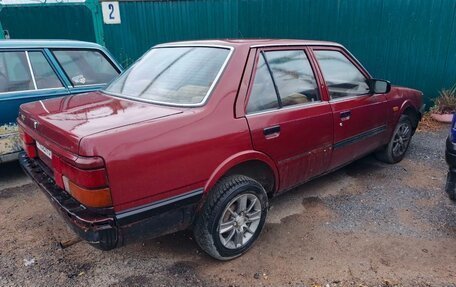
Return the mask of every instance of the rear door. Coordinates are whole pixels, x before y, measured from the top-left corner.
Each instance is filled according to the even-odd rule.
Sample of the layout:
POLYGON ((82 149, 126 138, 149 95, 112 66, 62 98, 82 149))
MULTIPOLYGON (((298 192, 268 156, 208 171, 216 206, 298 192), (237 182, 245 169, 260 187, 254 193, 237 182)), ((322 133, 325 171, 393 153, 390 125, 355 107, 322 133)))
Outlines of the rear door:
POLYGON ((341 48, 335 47, 314 47, 313 52, 317 61, 326 84, 327 90, 330 100, 330 105, 334 115, 334 143, 330 169, 336 168, 356 159, 366 154, 371 152, 382 144, 385 138, 387 113, 386 106, 386 96, 383 94, 371 94, 368 82, 370 76, 358 63, 354 58, 341 48))
POLYGON ((261 49, 257 51, 254 72, 250 83, 248 100, 246 110, 246 117, 249 125, 254 148, 268 155, 277 163, 280 176, 280 190, 288 189, 325 171, 329 163, 333 128, 331 107, 329 103, 322 99, 318 81, 315 76, 314 69, 309 60, 307 48, 279 48, 261 49))

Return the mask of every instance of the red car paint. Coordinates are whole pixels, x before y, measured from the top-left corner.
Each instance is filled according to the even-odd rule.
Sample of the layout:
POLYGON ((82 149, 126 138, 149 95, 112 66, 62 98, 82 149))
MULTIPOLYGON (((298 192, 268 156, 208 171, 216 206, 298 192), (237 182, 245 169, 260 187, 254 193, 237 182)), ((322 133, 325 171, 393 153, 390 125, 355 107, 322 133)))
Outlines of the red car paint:
MULTIPOLYGON (((228 40, 224 41, 198 41, 177 43, 183 46, 209 46, 220 45, 230 47, 233 52, 208 100, 203 106, 195 107, 166 106, 113 96, 102 92, 96 92, 26 104, 21 106, 18 122, 24 132, 53 152, 53 155, 72 161, 102 158, 112 199, 112 211, 114 215, 133 210, 202 188, 206 194, 218 180, 238 165, 251 161, 262 162, 270 171, 270 175, 274 177, 271 194, 279 193, 353 161, 373 151, 387 143, 401 114, 407 111, 419 114, 422 103, 421 92, 407 88, 393 87, 389 93, 359 96, 330 102, 328 90, 312 50, 322 49, 342 51, 368 79, 372 76, 341 46, 336 43, 293 40, 228 40), (260 51, 291 49, 289 47, 306 51, 316 77, 322 101, 311 105, 293 107, 272 112, 246 115, 245 109, 248 101, 252 77, 260 51), (335 149, 338 144, 379 127, 379 132, 350 144, 342 144, 335 149), (270 136, 264 136, 264 129, 280 125, 280 133, 270 136), (340 114, 351 110, 349 118, 342 119, 340 114)), ((51 170, 54 164, 48 159, 46 164, 51 170)), ((56 185, 62 184, 60 179, 55 179, 56 185)), ((202 196, 199 205, 205 200, 202 196)))

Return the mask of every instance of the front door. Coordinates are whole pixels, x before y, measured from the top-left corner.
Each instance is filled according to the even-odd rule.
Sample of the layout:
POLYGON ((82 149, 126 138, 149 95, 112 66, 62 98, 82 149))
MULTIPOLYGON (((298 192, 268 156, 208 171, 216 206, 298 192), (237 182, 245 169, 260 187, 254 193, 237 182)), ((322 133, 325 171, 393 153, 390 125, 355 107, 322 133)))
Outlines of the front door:
POLYGON ((334 118, 334 143, 330 169, 334 169, 354 160, 372 151, 381 145, 384 141, 386 130, 386 96, 382 94, 371 94, 368 82, 369 76, 359 64, 347 53, 343 49, 337 48, 314 48, 313 52, 318 63, 326 83, 334 118))
POLYGON ((249 90, 249 95, 246 113, 254 148, 268 155, 277 163, 280 176, 279 190, 288 189, 321 173, 327 169, 330 157, 330 151, 333 139, 332 134, 333 124, 331 106, 327 101, 323 101, 316 78, 305 48, 281 49, 271 49, 259 50, 256 56, 256 64, 249 90))

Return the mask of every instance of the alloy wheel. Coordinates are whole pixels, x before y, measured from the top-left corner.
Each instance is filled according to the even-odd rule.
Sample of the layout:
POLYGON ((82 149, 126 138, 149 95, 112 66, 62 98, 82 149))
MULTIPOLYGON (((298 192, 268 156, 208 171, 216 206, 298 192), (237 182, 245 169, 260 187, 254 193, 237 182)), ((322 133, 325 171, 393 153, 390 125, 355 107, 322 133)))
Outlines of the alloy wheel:
POLYGON ((411 139, 411 128, 409 124, 405 123, 401 123, 395 135, 394 135, 392 152, 395 157, 399 157, 403 155, 406 151, 408 147, 410 139, 411 139))
POLYGON ((262 213, 262 208, 260 200, 257 196, 251 193, 244 193, 237 196, 229 202, 222 215, 219 222, 218 231, 220 240, 224 247, 230 249, 237 249, 246 245, 252 238, 259 227, 262 213))

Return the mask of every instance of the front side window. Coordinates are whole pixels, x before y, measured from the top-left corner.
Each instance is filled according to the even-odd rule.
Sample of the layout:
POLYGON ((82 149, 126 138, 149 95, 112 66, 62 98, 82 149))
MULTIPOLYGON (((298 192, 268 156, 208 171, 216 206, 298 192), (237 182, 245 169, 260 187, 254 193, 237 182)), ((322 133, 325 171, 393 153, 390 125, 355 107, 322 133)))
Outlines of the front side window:
POLYGON ((164 47, 162 48, 154 48, 146 54, 135 64, 107 87, 106 92, 128 97, 146 100, 154 102, 176 105, 192 105, 202 103, 208 94, 223 66, 230 52, 228 49, 211 47, 164 47))
POLYGON ((21 51, 22 52, 0 52, 0 92, 9 92, 22 91, 33 90, 35 89, 33 81, 25 52, 21 51))
POLYGON ((96 50, 81 50, 70 49, 66 50, 53 50, 54 55, 74 86, 106 84, 112 81, 119 74, 115 67, 108 60, 102 53, 96 50))
POLYGON ((29 57, 37 88, 38 89, 58 88, 63 87, 58 77, 43 54, 42 52, 29 52, 29 57))
POLYGON ((366 78, 352 62, 344 55, 340 51, 326 50, 318 50, 314 52, 326 82, 331 99, 335 99, 352 96, 364 95, 370 92, 369 86, 366 78))
POLYGON ((319 100, 318 86, 315 79, 312 69, 306 55, 303 50, 292 50, 290 51, 274 51, 266 52, 265 55, 275 81, 281 100, 282 106, 288 106, 313 102, 319 100))

